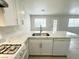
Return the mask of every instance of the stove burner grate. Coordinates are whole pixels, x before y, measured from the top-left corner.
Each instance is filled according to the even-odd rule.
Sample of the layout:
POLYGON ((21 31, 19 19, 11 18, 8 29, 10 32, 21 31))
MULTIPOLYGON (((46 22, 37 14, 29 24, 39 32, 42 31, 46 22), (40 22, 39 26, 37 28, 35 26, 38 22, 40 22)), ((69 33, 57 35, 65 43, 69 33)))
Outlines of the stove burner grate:
POLYGON ((0 54, 13 54, 17 52, 21 45, 22 44, 3 44, 1 45, 0 46, 0 54))

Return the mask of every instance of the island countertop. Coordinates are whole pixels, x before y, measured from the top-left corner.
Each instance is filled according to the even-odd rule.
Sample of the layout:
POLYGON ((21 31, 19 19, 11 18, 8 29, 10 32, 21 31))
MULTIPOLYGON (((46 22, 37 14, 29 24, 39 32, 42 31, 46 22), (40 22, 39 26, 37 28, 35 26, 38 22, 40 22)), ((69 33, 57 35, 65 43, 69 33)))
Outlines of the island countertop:
POLYGON ((50 34, 49 32, 50 36, 32 36, 32 35, 28 37, 33 38, 37 37, 35 38, 41 38, 39 37, 44 38, 46 37, 47 38, 53 37, 51 38, 79 38, 79 35, 74 33, 63 31, 56 31, 58 32, 54 32, 50 34))

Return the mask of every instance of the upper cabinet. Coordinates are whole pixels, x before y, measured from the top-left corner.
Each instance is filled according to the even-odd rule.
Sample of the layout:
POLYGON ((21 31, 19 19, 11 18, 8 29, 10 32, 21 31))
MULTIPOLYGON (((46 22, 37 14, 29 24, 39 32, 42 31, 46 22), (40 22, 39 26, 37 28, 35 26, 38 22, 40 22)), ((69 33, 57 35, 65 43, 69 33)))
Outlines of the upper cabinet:
POLYGON ((20 25, 23 25, 24 23, 25 14, 25 10, 24 7, 25 9, 24 5, 24 1, 26 0, 15 0, 16 10, 17 17, 16 17, 18 21, 19 26, 20 25))
POLYGON ((8 4, 9 6, 6 8, 0 8, 0 26, 12 26, 17 25, 17 21, 16 10, 15 0, 5 0, 8 4))
POLYGON ((9 6, 5 8, 0 8, 0 27, 1 27, 5 26, 3 27, 8 26, 20 25, 24 25, 24 21, 25 15, 24 14, 24 10, 25 6, 24 8, 24 2, 25 0, 24 1, 20 0, 5 0, 8 4, 9 6))

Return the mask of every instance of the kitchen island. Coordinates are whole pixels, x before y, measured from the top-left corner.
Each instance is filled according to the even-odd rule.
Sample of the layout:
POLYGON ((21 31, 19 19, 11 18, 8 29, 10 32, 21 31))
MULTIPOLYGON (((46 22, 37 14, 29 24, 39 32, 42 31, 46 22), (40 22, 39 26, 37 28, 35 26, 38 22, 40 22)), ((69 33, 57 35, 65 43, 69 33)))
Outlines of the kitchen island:
POLYGON ((71 38, 78 38, 78 35, 76 34, 64 31, 57 31, 59 32, 55 32, 49 36, 33 36, 29 37, 29 45, 30 49, 29 47, 30 53, 30 55, 40 55, 53 56, 67 56, 69 49, 71 38))
MULTIPOLYGON (((71 38, 79 38, 79 36, 76 34, 68 32, 62 32, 58 31, 60 32, 55 32, 49 36, 30 36, 32 35, 28 36, 26 35, 28 34, 19 34, 19 35, 8 38, 4 43, 0 43, 3 44, 22 44, 22 47, 23 45, 23 44, 27 44, 26 47, 28 49, 25 49, 30 51, 26 53, 26 55, 27 57, 24 57, 28 59, 28 54, 29 55, 45 56, 67 56, 68 54, 70 43, 71 38), (28 44, 27 43, 28 41, 28 44)), ((2 54, 0 55, 0 59, 16 59, 16 55, 17 57, 19 53, 23 47, 21 49, 19 49, 16 53, 12 55, 9 55, 5 54, 7 55, 2 54)), ((18 57, 17 59, 19 59, 18 57)))

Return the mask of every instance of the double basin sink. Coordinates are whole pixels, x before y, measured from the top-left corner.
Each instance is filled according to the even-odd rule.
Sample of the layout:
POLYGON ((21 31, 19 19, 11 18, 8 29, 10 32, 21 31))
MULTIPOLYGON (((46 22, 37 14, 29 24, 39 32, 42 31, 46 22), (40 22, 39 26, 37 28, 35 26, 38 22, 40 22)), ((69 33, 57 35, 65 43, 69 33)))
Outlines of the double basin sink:
POLYGON ((50 36, 49 33, 33 33, 32 36, 50 36))

